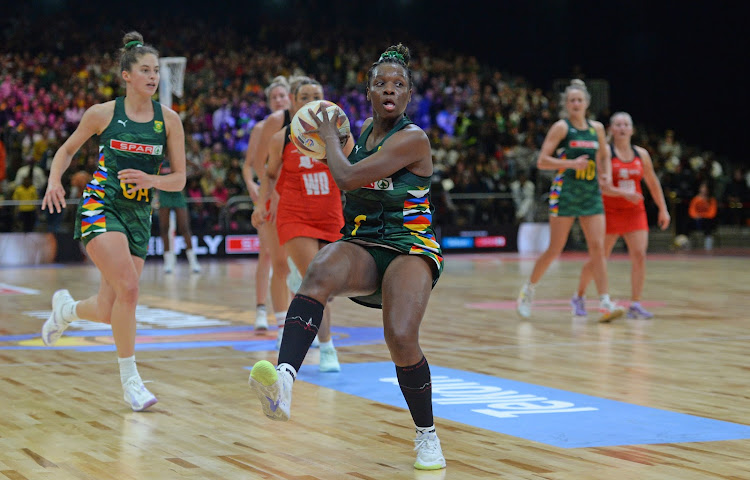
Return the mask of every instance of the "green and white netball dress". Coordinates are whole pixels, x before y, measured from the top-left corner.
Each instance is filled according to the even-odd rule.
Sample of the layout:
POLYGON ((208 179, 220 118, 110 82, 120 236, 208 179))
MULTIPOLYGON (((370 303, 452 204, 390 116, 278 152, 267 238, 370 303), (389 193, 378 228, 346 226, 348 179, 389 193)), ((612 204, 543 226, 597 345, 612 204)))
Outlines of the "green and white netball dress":
POLYGON ((166 147, 166 129, 160 104, 153 100, 154 116, 153 120, 143 123, 134 122, 125 114, 124 97, 118 97, 115 101, 114 116, 100 137, 98 168, 87 185, 78 208, 74 237, 85 244, 100 234, 111 231, 122 232, 127 236, 131 253, 142 258, 146 258, 152 218, 151 201, 153 194, 152 189, 142 189, 128 194, 128 189, 133 186, 118 181, 118 171, 129 168, 140 170, 153 175, 158 173, 166 147))

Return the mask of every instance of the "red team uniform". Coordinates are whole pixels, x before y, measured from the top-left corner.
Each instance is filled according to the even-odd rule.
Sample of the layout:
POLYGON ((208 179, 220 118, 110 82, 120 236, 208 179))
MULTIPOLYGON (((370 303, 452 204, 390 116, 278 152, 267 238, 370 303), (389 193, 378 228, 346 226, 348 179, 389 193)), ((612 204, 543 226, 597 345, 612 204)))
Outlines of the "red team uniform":
MULTIPOLYGON (((606 234, 614 234, 621 235, 629 232, 641 230, 648 230, 648 223, 643 199, 637 205, 621 197, 603 195, 603 199, 606 221, 606 234)), ((614 186, 630 192, 636 192, 642 194, 641 182, 643 177, 643 164, 636 149, 632 147, 634 154, 633 160, 628 162, 623 161, 615 156, 614 149, 610 144, 610 149, 612 153, 612 177, 614 186)))
POLYGON ((276 223, 280 244, 283 245, 294 237, 308 237, 333 242, 341 238, 340 230, 344 225, 341 194, 326 164, 310 157, 301 155, 289 139, 290 127, 287 125, 282 156, 282 167, 279 179, 283 178, 283 188, 279 188, 280 198, 277 210, 276 223))

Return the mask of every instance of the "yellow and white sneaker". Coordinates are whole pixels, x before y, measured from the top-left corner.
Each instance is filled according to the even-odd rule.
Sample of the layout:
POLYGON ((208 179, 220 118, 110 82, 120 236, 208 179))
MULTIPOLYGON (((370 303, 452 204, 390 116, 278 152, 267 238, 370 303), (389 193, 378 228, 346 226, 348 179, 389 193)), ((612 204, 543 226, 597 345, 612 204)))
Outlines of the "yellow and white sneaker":
POLYGON ((601 314, 599 321, 601 323, 608 323, 624 315, 625 313, 625 308, 615 303, 610 300, 600 302, 599 310, 601 314))
POLYGON ((521 289, 517 298, 517 312, 521 318, 527 319, 530 317, 531 313, 532 304, 534 295, 534 290, 527 282, 521 289))
POLYGON ((279 370, 268 361, 264 360, 258 362, 254 365, 249 378, 249 384, 259 400, 261 404, 264 414, 271 419, 281 421, 288 421, 290 417, 290 412, 292 389, 294 380, 291 374, 285 369, 279 370))
POLYGON ((446 467, 446 462, 442 452, 440 441, 434 431, 429 433, 418 433, 415 442, 415 451, 417 451, 417 456, 414 467, 419 470, 438 470, 446 467))

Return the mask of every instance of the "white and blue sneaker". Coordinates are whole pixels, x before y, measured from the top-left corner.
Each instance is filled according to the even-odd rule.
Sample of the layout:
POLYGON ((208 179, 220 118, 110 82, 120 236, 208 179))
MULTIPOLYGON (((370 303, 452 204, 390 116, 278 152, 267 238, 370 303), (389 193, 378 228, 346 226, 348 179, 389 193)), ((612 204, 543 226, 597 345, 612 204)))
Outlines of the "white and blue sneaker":
POLYGON ((157 403, 157 399, 144 385, 142 379, 138 376, 133 376, 123 384, 124 398, 125 402, 128 403, 133 411, 142 411, 157 403))

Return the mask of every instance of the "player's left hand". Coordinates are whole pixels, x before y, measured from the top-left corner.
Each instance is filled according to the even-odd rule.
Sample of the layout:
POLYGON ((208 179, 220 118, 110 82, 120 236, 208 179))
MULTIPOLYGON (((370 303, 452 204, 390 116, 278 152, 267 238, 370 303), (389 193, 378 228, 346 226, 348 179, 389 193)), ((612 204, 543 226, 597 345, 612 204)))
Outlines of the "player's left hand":
POLYGON ((329 138, 334 137, 339 138, 339 145, 345 145, 348 135, 342 138, 337 127, 339 114, 339 109, 336 107, 329 118, 329 113, 326 108, 322 110, 321 115, 322 119, 315 115, 311 109, 307 110, 316 123, 318 129, 311 131, 319 133, 320 137, 325 141, 329 138))
POLYGON ((637 192, 628 192, 624 194, 625 199, 632 203, 637 204, 639 204, 643 199, 643 195, 637 192))
POLYGON ((127 194, 132 194, 142 189, 149 189, 154 187, 154 182, 155 176, 147 174, 147 173, 137 169, 123 169, 118 172, 118 178, 120 181, 128 186, 127 194))
POLYGON ((662 229, 660 230, 665 230, 669 227, 671 220, 670 214, 665 210, 660 210, 658 214, 657 225, 662 229))

